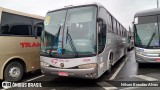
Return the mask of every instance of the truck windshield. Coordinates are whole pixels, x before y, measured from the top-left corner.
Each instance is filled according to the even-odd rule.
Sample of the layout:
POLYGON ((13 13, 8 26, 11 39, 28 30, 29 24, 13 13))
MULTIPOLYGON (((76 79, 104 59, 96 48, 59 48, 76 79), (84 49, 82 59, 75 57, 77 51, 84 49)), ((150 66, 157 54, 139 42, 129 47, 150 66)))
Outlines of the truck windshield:
POLYGON ((52 57, 75 57, 75 55, 80 57, 81 56, 95 55, 96 53, 96 18, 97 8, 94 6, 88 6, 84 7, 72 8, 68 9, 50 12, 46 15, 44 23, 44 30, 42 34, 41 43, 41 55, 48 55, 52 57))
POLYGON ((157 20, 157 16, 146 16, 144 17, 137 17, 135 23, 135 28, 134 26, 135 30, 135 46, 141 47, 144 48, 159 48, 160 44, 159 39, 159 33, 157 20))

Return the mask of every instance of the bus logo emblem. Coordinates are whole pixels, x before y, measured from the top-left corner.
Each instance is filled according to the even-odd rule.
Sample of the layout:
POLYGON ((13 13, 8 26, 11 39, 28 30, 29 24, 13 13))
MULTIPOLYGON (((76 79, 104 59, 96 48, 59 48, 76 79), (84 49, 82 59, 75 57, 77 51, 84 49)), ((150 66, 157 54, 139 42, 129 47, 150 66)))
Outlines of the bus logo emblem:
POLYGON ((59 61, 57 59, 53 59, 52 62, 53 63, 55 64, 59 61))
POLYGON ((63 68, 64 67, 64 63, 62 63, 59 65, 63 68))

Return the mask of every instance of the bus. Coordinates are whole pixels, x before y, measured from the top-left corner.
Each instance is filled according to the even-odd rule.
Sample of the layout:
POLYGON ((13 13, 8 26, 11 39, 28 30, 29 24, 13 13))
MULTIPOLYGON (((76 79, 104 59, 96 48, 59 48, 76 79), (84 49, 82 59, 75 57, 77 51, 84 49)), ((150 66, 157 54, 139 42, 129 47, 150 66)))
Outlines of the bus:
POLYGON ((88 3, 90 4, 76 5, 74 6, 72 5, 59 9, 51 11, 48 12, 45 17, 44 22, 44 29, 42 32, 41 38, 41 42, 40 59, 41 70, 44 75, 51 75, 60 76, 73 77, 91 79, 95 79, 99 77, 106 71, 110 71, 112 66, 113 65, 123 56, 127 53, 127 47, 126 43, 127 37, 127 31, 122 24, 105 9, 105 7, 98 3, 88 3))
POLYGON ((37 27, 37 32, 36 34, 34 30, 36 21, 37 22, 42 22, 44 18, 41 16, 29 14, 1 7, 0 8, 0 79, 7 81, 17 81, 21 80, 24 74, 24 73, 40 69, 40 54, 39 56, 40 48, 40 37, 35 38, 35 35, 39 36, 41 35, 42 27, 37 27))
POLYGON ((158 8, 154 9, 151 9, 138 12, 135 15, 133 25, 134 30, 134 34, 135 38, 134 36, 135 46, 135 58, 138 64, 139 63, 160 63, 160 27, 159 29, 160 25, 160 9, 158 8))

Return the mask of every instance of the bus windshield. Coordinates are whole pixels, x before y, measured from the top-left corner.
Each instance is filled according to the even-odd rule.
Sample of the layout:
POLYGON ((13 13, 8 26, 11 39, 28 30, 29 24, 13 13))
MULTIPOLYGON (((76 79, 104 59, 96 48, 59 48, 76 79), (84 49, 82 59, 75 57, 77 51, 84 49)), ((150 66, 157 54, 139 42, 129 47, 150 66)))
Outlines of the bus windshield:
POLYGON ((66 9, 57 11, 49 12, 46 16, 44 23, 44 30, 42 34, 41 43, 41 55, 48 55, 52 57, 69 57, 82 56, 95 55, 96 53, 96 16, 97 8, 94 6, 89 6, 85 7, 82 7, 66 9))
POLYGON ((159 40, 159 33, 157 20, 157 16, 146 16, 144 17, 139 17, 135 18, 135 28, 134 26, 135 30, 135 46, 141 47, 144 48, 159 48, 160 43, 159 40))

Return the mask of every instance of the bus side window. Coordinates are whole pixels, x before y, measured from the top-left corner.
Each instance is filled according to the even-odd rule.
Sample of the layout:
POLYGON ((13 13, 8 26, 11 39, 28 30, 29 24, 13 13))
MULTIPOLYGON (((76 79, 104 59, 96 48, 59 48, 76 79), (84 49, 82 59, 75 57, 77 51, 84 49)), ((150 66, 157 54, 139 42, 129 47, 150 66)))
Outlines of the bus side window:
POLYGON ((31 27, 30 25, 13 25, 10 29, 10 34, 13 35, 30 35, 31 27))
POLYGON ((99 16, 100 18, 98 24, 99 22, 99 28, 100 26, 99 30, 100 28, 98 36, 98 53, 104 52, 103 51, 105 47, 106 41, 106 35, 107 29, 106 31, 108 23, 107 20, 108 22, 108 17, 105 16, 108 15, 107 11, 102 7, 101 9, 100 7, 99 16))
POLYGON ((1 27, 1 34, 9 34, 9 25, 5 25, 1 27))
POLYGON ((1 34, 8 35, 19 35, 23 36, 22 35, 26 36, 31 35, 32 28, 31 24, 32 26, 32 21, 30 17, 26 17, 21 15, 14 14, 6 12, 2 12, 1 19, 1 34), (7 25, 9 26, 6 26, 7 25))

